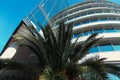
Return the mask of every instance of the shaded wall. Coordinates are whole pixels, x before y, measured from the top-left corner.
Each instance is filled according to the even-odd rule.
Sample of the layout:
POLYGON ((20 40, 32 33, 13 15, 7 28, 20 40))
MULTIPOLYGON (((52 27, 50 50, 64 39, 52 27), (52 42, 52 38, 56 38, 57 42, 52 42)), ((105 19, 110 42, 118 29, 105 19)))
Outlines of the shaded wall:
MULTIPOLYGON (((0 57, 2 59, 12 59, 18 62, 25 63, 34 64, 38 63, 38 60, 34 53, 27 47, 26 46, 22 46, 18 47, 14 41, 13 43, 13 40, 12 35, 5 47, 3 51, 2 52, 1 56, 0 57)), ((1 69, 0 72, 0 80, 7 80, 4 78, 8 78, 6 79, 11 78, 17 76, 23 78, 25 78, 25 80, 31 80, 29 79, 33 76, 29 74, 27 74, 25 73, 20 70, 8 69, 1 69)), ((21 30, 26 29, 27 31, 28 27, 27 29, 28 26, 22 21, 19 25, 18 27, 13 34, 13 35, 18 34, 21 30)), ((19 79, 22 80, 24 79, 19 79)))

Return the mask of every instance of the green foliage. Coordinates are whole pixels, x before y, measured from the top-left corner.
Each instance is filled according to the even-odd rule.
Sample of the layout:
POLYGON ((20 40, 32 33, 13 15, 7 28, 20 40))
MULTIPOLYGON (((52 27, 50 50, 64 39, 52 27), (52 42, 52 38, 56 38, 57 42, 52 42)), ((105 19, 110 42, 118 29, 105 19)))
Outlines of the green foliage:
MULTIPOLYGON (((13 36, 15 42, 20 46, 26 46, 31 49, 38 58, 39 60, 39 66, 38 64, 35 66, 27 64, 21 64, 18 66, 14 66, 20 63, 10 63, 15 65, 9 65, 12 68, 18 70, 20 69, 24 71, 25 69, 26 73, 29 73, 33 75, 33 80, 106 80, 110 77, 108 77, 108 73, 114 74, 118 76, 118 78, 120 74, 119 73, 120 69, 118 66, 107 63, 104 62, 105 59, 100 59, 98 56, 88 57, 85 56, 89 54, 89 49, 97 44, 97 42, 102 38, 96 38, 97 34, 97 33, 90 36, 87 40, 80 43, 77 43, 78 39, 73 43, 71 42, 73 34, 72 29, 72 24, 66 25, 63 22, 59 24, 59 27, 54 29, 49 26, 49 25, 45 27, 45 28, 40 25, 39 25, 43 33, 43 35, 39 34, 33 27, 29 27, 28 30, 26 30, 22 29, 18 34, 13 36)), ((8 65, 4 65, 4 67, 7 67, 8 65)), ((6 63, 8 64, 10 62, 6 63)))

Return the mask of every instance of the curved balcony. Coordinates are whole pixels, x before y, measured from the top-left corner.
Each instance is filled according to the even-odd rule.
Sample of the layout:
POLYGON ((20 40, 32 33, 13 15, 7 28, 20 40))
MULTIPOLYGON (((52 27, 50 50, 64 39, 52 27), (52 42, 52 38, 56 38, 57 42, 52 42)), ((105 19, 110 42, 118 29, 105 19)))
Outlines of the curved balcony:
MULTIPOLYGON (((61 18, 59 18, 54 23, 58 22, 67 18, 71 17, 71 16, 76 16, 77 14, 78 18, 84 18, 84 17, 87 18, 88 17, 89 18, 90 16, 100 15, 101 14, 102 15, 102 14, 110 14, 110 13, 118 14, 116 12, 112 12, 112 9, 113 11, 115 10, 120 13, 120 10, 117 10, 112 8, 107 8, 107 7, 88 8, 89 9, 79 10, 79 11, 67 15, 61 18), (102 12, 102 10, 109 10, 109 12, 102 12), (98 10, 101 10, 101 12, 98 11, 98 10), (97 10, 98 12, 96 12, 97 10), (83 15, 82 13, 84 13, 83 15), (90 13, 89 12, 90 12, 90 13), (86 13, 86 14, 85 14, 86 13)), ((64 23, 68 23, 74 20, 75 18, 74 19, 72 18, 71 20, 69 20, 64 23), (72 19, 73 19, 73 20, 72 19)))
POLYGON ((87 57, 96 56, 94 55, 99 55, 100 58, 106 58, 106 60, 104 61, 109 62, 113 62, 113 63, 117 62, 117 64, 120 63, 120 51, 110 51, 106 52, 95 52, 94 54, 92 53, 88 54, 87 57))
POLYGON ((119 9, 120 6, 112 3, 110 2, 103 1, 102 3, 100 2, 94 2, 85 4, 83 3, 82 5, 80 4, 73 6, 70 7, 66 9, 59 14, 58 14, 53 18, 58 18, 60 16, 68 13, 72 11, 74 13, 75 13, 79 10, 82 10, 86 8, 86 9, 94 7, 99 7, 99 6, 102 7, 109 7, 110 9, 110 7, 115 9, 119 9), (84 5, 83 6, 83 4, 84 4, 84 5), (97 6, 95 6, 95 5, 96 5, 97 6), (75 6, 76 6, 76 7, 75 8, 75 6))
MULTIPOLYGON (((110 40, 111 40, 111 43, 113 41, 114 43, 114 40, 118 41, 120 40, 120 32, 114 32, 116 33, 112 32, 114 33, 101 33, 95 38, 102 37, 103 37, 102 41, 107 40, 105 41, 110 40), (114 38, 115 38, 116 39, 114 39, 114 38)), ((81 42, 85 41, 90 35, 85 36, 79 37, 78 42, 77 40, 78 43, 81 42)), ((72 41, 73 44, 77 38, 73 38, 72 41)))
POLYGON ((65 22, 65 24, 68 24, 72 22, 81 21, 87 19, 98 18, 106 16, 107 17, 113 16, 116 17, 114 16, 120 17, 120 14, 112 13, 94 13, 96 14, 92 14, 78 17, 65 22))
POLYGON ((120 25, 120 21, 101 21, 97 22, 91 22, 87 24, 82 24, 75 27, 73 27, 73 32, 76 32, 80 30, 90 29, 101 26, 110 25, 120 25))

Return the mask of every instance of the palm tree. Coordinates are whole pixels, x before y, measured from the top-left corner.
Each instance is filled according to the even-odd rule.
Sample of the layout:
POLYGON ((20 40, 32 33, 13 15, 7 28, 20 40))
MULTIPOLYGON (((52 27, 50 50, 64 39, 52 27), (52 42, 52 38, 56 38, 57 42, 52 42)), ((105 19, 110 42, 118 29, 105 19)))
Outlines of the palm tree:
MULTIPOLYGON (((45 27, 45 28, 40 25, 39 25, 43 33, 42 36, 39 32, 38 33, 34 27, 28 27, 28 30, 20 30, 23 32, 21 32, 16 35, 14 35, 14 41, 20 46, 26 46, 31 49, 38 58, 39 60, 39 66, 37 63, 37 68, 36 68, 31 65, 27 64, 27 68, 29 65, 29 69, 23 68, 26 64, 21 64, 22 68, 23 69, 29 71, 27 72, 31 71, 33 74, 33 80, 94 80, 106 80, 109 78, 108 73, 110 73, 118 76, 118 78, 120 74, 119 73, 120 69, 119 66, 104 62, 105 58, 99 58, 99 56, 86 57, 89 53, 90 48, 96 45, 101 38, 97 38, 95 37, 99 34, 96 33, 90 36, 87 40, 80 43, 76 42, 79 38, 74 42, 72 42, 72 24, 66 25, 65 26, 64 22, 61 22, 58 28, 54 28, 54 29, 50 26, 49 25, 45 27)), ((16 64, 18 64, 17 62, 16 64)))

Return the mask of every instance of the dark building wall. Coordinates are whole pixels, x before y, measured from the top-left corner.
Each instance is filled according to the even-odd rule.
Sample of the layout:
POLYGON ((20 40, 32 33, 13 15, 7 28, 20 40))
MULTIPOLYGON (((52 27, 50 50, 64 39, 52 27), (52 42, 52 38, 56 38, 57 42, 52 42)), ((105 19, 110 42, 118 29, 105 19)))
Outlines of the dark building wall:
MULTIPOLYGON (((17 61, 23 62, 26 63, 34 63, 38 62, 37 59, 37 57, 35 55, 28 47, 24 46, 21 46, 16 48, 17 53, 16 51, 15 55, 11 58, 17 61)), ((28 29, 28 26, 22 21, 19 25, 17 29, 15 31, 12 36, 14 35, 17 34, 21 33, 23 30, 27 30, 29 33, 30 34, 31 34, 28 29)), ((9 48, 9 46, 14 43, 15 47, 16 45, 17 47, 16 43, 15 44, 12 37, 11 37, 7 44, 6 45, 3 51, 2 50, 2 54, 1 57, 3 55, 5 50, 8 48, 9 48)), ((11 52, 6 54, 9 54, 7 55, 13 54, 11 52)))
MULTIPOLYGON (((16 49, 16 52, 12 58, 10 58, 18 62, 22 63, 33 64, 33 65, 39 62, 38 61, 38 60, 36 56, 28 47, 24 46, 20 46, 16 48, 15 46, 16 49)), ((20 77, 21 79, 19 80, 24 80, 21 78, 24 78, 26 80, 30 80, 32 77, 32 75, 27 73, 22 72, 21 70, 9 69, 1 69, 0 72, 0 80, 6 80, 6 78, 13 78, 14 76, 14 78, 20 77)), ((28 28, 27 29, 28 26, 22 21, 19 25, 17 29, 15 31, 12 36, 16 34, 22 33, 20 32, 25 29, 27 30, 28 28)), ((2 53, 0 57, 0 59, 2 55, 3 56, 5 51, 9 48, 11 44, 14 44, 16 46, 13 38, 11 37, 5 47, 3 51, 2 52, 2 53)), ((7 55, 9 55, 14 54, 10 52, 12 51, 8 51, 7 55)), ((13 79, 15 80, 17 79, 13 79)))

